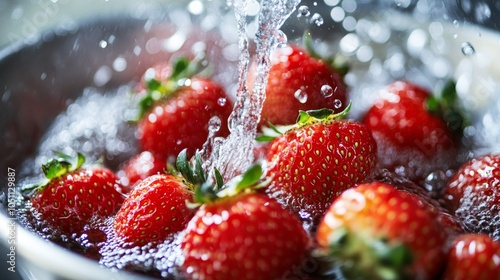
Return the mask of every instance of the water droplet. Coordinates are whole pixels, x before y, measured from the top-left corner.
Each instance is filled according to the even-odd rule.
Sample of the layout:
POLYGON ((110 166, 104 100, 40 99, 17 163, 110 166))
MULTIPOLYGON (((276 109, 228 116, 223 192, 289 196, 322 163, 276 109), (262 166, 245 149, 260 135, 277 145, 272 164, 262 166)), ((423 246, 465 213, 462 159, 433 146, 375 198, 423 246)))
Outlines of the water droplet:
POLYGON ((99 46, 102 48, 106 48, 108 44, 108 42, 104 40, 102 40, 99 42, 99 46))
POLYGON ((324 97, 331 97, 333 94, 334 93, 334 89, 329 85, 326 84, 321 87, 321 92, 324 97))
POLYGON ((323 25, 324 21, 322 16, 320 14, 316 13, 312 16, 311 21, 311 23, 313 23, 317 25, 318 26, 319 26, 323 25))
POLYGON ((406 9, 407 8, 408 8, 412 1, 410 0, 395 0, 395 2, 397 6, 397 7, 406 9))
POLYGON ((127 62, 125 58, 121 56, 119 57, 117 57, 113 62, 113 69, 118 72, 123 72, 127 67, 127 62))
POLYGON ((220 106, 224 106, 227 102, 227 99, 222 97, 217 100, 217 104, 220 106))
POLYGON ((294 94, 294 96, 299 102, 303 104, 307 102, 308 97, 307 93, 302 90, 303 89, 298 89, 294 94))
POLYGON ((341 108, 343 104, 341 100, 339 99, 335 99, 334 104, 334 108, 337 109, 341 108))
MULTIPOLYGON (((215 132, 219 131, 222 125, 222 122, 220 118, 216 116, 213 116, 209 121, 209 131, 214 132, 215 132)), ((223 99, 222 97, 221 99, 223 99)))
POLYGON ((447 180, 449 179, 444 171, 438 170, 429 174, 426 178, 424 184, 425 189, 430 192, 436 195, 442 194, 446 185, 447 180))
POLYGON ((304 5, 298 8, 298 13, 297 17, 302 17, 302 16, 306 17, 310 15, 309 7, 304 5))
POLYGON ((288 41, 288 38, 286 34, 281 30, 277 30, 276 33, 276 39, 277 47, 282 47, 286 45, 288 41))
POLYGON ((104 85, 111 80, 112 76, 112 72, 110 68, 106 66, 101 66, 95 73, 93 79, 94 83, 98 86, 102 86, 104 85))
POLYGON ((476 20, 479 22, 484 22, 491 18, 491 10, 487 3, 483 2, 482 3, 478 3, 474 11, 475 13, 476 20))
POLYGON ((462 53, 466 56, 470 56, 475 54, 475 50, 471 43, 469 42, 463 42, 461 46, 462 53))

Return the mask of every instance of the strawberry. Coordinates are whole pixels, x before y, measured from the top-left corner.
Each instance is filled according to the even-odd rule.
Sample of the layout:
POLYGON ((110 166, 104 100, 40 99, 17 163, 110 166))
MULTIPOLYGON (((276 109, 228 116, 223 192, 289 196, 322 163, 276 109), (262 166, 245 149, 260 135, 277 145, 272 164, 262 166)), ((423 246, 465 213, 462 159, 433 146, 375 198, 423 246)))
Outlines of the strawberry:
POLYGON ((186 201, 192 200, 192 193, 180 177, 168 174, 155 174, 143 180, 133 189, 125 200, 114 219, 114 226, 117 236, 127 242, 131 242, 133 246, 141 246, 149 243, 154 244, 161 243, 171 234, 184 229, 187 223, 193 214, 192 210, 187 207, 186 201))
POLYGON ((122 185, 127 188, 126 191, 130 191, 133 187, 135 183, 148 177, 155 174, 162 172, 166 169, 166 162, 154 156, 150 151, 144 151, 136 155, 131 158, 121 166, 121 170, 116 173, 120 176, 122 185))
POLYGON ((254 184, 251 180, 245 179, 250 174, 254 173, 251 167, 249 171, 245 173, 235 189, 241 191, 227 191, 225 196, 223 191, 213 193, 198 210, 188 225, 181 244, 184 260, 182 266, 188 279, 275 279, 281 277, 295 266, 299 266, 306 255, 309 244, 309 238, 298 219, 274 200, 263 194, 240 190, 254 184))
MULTIPOLYGON (((168 236, 183 230, 193 215, 193 210, 189 208, 187 202, 193 201, 193 191, 192 193, 194 178, 189 183, 182 175, 166 174, 163 173, 150 176, 141 181, 129 194, 114 218, 114 228, 117 236, 126 242, 130 242, 132 246, 140 246, 148 244, 156 245, 166 240, 168 236)), ((184 151, 179 155, 178 162, 185 161, 186 150, 182 150, 184 151)))
POLYGON ((461 220, 470 231, 478 233, 478 232, 487 234, 497 241, 500 241, 500 155, 486 155, 481 157, 473 159, 468 162, 463 164, 448 183, 445 189, 445 196, 447 204, 452 212, 461 220))
MULTIPOLYGON (((285 125, 294 123, 299 110, 310 110, 326 108, 332 109, 336 112, 340 112, 347 107, 347 93, 346 86, 343 81, 343 73, 332 66, 332 62, 319 58, 312 48, 309 39, 305 44, 305 49, 296 45, 289 45, 276 49, 271 58, 271 67, 269 71, 266 95, 261 114, 260 125, 266 125, 271 122, 274 125, 285 125)), ((254 83, 252 72, 248 76, 248 86, 251 91, 254 83)), ((251 71, 255 71, 256 67, 252 64, 251 71)))
POLYGON ((359 185, 346 191, 331 205, 319 226, 317 234, 317 241, 323 253, 331 257, 348 279, 404 279, 408 277, 415 279, 433 279, 438 273, 443 264, 445 252, 442 247, 447 238, 436 219, 436 213, 428 209, 428 204, 418 196, 395 188, 394 186, 378 182, 373 182, 359 185))
POLYGON ((266 192, 271 196, 276 198, 292 210, 307 220, 316 224, 334 199, 344 191, 360 182, 368 176, 376 163, 376 144, 369 130, 362 123, 340 119, 349 111, 350 105, 344 111, 338 114, 332 114, 332 110, 325 110, 301 112, 296 126, 273 140, 267 154, 268 170, 268 176, 272 179, 266 192))
POLYGON ((467 232, 462 222, 449 211, 446 206, 446 203, 442 197, 436 197, 434 191, 427 190, 418 185, 414 182, 395 173, 384 169, 378 169, 373 172, 371 176, 365 180, 365 183, 374 182, 380 182, 392 185, 398 189, 416 195, 427 203, 427 209, 437 214, 437 219, 448 236, 448 240, 445 246, 450 246, 454 239, 456 237, 467 232))
POLYGON ((472 279, 485 280, 500 279, 500 243, 495 241, 485 234, 469 234, 458 237, 455 241, 454 245, 448 254, 446 270, 443 279, 448 280, 465 280, 472 279))
POLYGON ((78 154, 76 163, 70 164, 68 156, 64 155, 50 160, 41 167, 48 180, 40 185, 27 187, 24 191, 35 191, 31 195, 30 199, 33 209, 40 214, 40 219, 54 229, 67 236, 78 235, 82 234, 87 226, 95 219, 103 219, 115 214, 119 208, 124 198, 121 192, 121 187, 118 182, 119 178, 109 169, 101 167, 83 168, 85 160, 84 155, 78 154))
POLYGON ((159 78, 146 76, 146 90, 142 93, 144 97, 141 102, 141 115, 138 125, 138 136, 141 148, 152 153, 160 159, 165 160, 178 155, 181 150, 187 148, 191 155, 198 149, 202 148, 209 135, 209 129, 215 130, 215 136, 227 136, 229 132, 227 125, 227 120, 232 110, 232 103, 222 87, 210 79, 197 75, 197 69, 194 65, 196 61, 189 61, 184 58, 179 58, 173 64, 172 68, 162 69, 159 78), (219 125, 215 128, 210 128, 209 123, 213 117, 217 117, 219 125))
POLYGON ((430 173, 436 170, 441 170, 445 171, 456 166, 456 158, 458 146, 457 138, 454 134, 455 130, 460 130, 466 123, 456 106, 456 93, 452 82, 443 91, 442 100, 438 100, 424 89, 408 82, 398 81, 387 86, 381 93, 381 97, 368 111, 364 117, 363 122, 372 132, 378 147, 378 162, 379 166, 396 172, 412 180, 420 182, 430 173))

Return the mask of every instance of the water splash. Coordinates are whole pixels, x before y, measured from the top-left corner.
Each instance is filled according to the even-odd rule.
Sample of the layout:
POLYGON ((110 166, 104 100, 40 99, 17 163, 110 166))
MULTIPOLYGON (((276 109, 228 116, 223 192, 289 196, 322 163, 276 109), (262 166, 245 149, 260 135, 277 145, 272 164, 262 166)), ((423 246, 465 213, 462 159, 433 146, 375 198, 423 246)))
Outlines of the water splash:
POLYGON ((229 120, 230 135, 226 139, 214 141, 212 152, 207 160, 208 165, 207 173, 216 168, 227 179, 236 176, 249 167, 254 162, 253 151, 253 146, 264 100, 268 74, 271 64, 270 57, 275 48, 283 41, 282 33, 279 29, 285 21, 295 10, 300 0, 291 1, 283 0, 262 0, 258 18, 258 28, 255 36, 257 65, 255 75, 253 90, 249 91, 246 84, 250 59, 248 45, 246 17, 248 0, 235 0, 229 4, 233 5, 236 18, 239 37, 238 45, 240 50, 239 65, 238 64, 239 76, 235 106, 229 120))

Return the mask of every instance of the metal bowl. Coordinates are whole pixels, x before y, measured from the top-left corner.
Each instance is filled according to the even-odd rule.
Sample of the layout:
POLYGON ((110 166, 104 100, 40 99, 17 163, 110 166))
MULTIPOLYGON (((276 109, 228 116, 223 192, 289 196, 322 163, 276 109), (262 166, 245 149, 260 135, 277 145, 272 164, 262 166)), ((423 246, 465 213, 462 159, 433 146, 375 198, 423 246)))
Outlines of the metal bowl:
MULTIPOLYGON (((227 18, 212 18, 212 27, 207 32, 201 17, 187 7, 194 1, 154 6, 153 10, 135 5, 105 4, 101 3, 87 9, 83 16, 77 17, 81 3, 72 5, 66 1, 58 1, 62 4, 50 19, 44 22, 49 31, 37 26, 42 32, 26 33, 33 21, 49 10, 37 8, 17 32, 12 31, 0 54, 0 179, 1 183, 0 238, 7 252, 1 254, 9 260, 10 246, 14 247, 16 268, 24 279, 146 279, 146 276, 103 268, 98 263, 48 242, 22 226, 9 227, 17 218, 9 212, 12 186, 18 187, 33 173, 26 165, 35 163, 40 152, 47 152, 50 145, 40 149, 41 144, 49 142, 45 136, 46 131, 52 127, 57 117, 89 89, 106 94, 139 79, 146 69, 159 61, 163 61, 179 50, 190 50, 198 42, 206 42, 204 47, 211 59, 224 62, 214 64, 214 76, 230 90, 236 78, 237 51, 233 21, 227 18), (192 25, 186 26, 177 24, 180 18, 189 20, 192 25), (66 16, 74 12, 69 24, 66 16)), ((410 79, 431 88, 446 76, 456 78, 460 84, 459 93, 469 109, 473 110, 476 129, 471 137, 480 145, 473 152, 500 151, 500 132, 491 132, 491 124, 498 120, 498 97, 500 75, 498 49, 500 42, 498 20, 492 12, 500 8, 492 2, 477 2, 460 3, 453 1, 325 1, 315 5, 307 3, 308 13, 300 11, 290 17, 282 28, 290 41, 298 40, 306 28, 314 35, 325 40, 317 49, 327 54, 340 52, 350 58, 352 65, 351 74, 345 78, 350 85, 363 84, 352 88, 352 99, 362 104, 352 113, 355 118, 371 103, 365 92, 380 86, 393 79, 410 79), (312 18, 317 14, 321 15, 322 24, 312 18), (491 11, 485 10, 484 3, 491 11)), ((134 148, 133 144, 128 151, 108 154, 108 163, 116 166, 130 155, 134 148)), ((7 277, 14 275, 1 271, 7 277)))

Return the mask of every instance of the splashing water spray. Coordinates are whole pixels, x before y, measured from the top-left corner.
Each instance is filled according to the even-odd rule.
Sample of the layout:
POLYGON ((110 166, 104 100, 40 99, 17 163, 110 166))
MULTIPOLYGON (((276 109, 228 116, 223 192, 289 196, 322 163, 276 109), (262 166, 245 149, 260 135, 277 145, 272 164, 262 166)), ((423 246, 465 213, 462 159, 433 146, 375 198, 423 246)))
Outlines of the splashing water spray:
POLYGON ((240 53, 238 69, 239 73, 235 106, 229 120, 230 135, 225 139, 213 139, 211 143, 211 153, 205 163, 204 168, 209 173, 216 168, 227 179, 233 178, 248 168, 254 162, 253 151, 253 145, 256 134, 261 112, 265 98, 265 94, 268 75, 271 65, 270 58, 273 52, 284 40, 284 35, 279 29, 285 21, 295 10, 300 0, 262 0, 258 18, 258 29, 255 37, 257 66, 254 74, 255 80, 252 91, 248 90, 246 83, 250 61, 247 33, 246 12, 249 0, 236 0, 227 3, 234 6, 239 38, 238 42, 240 53))

